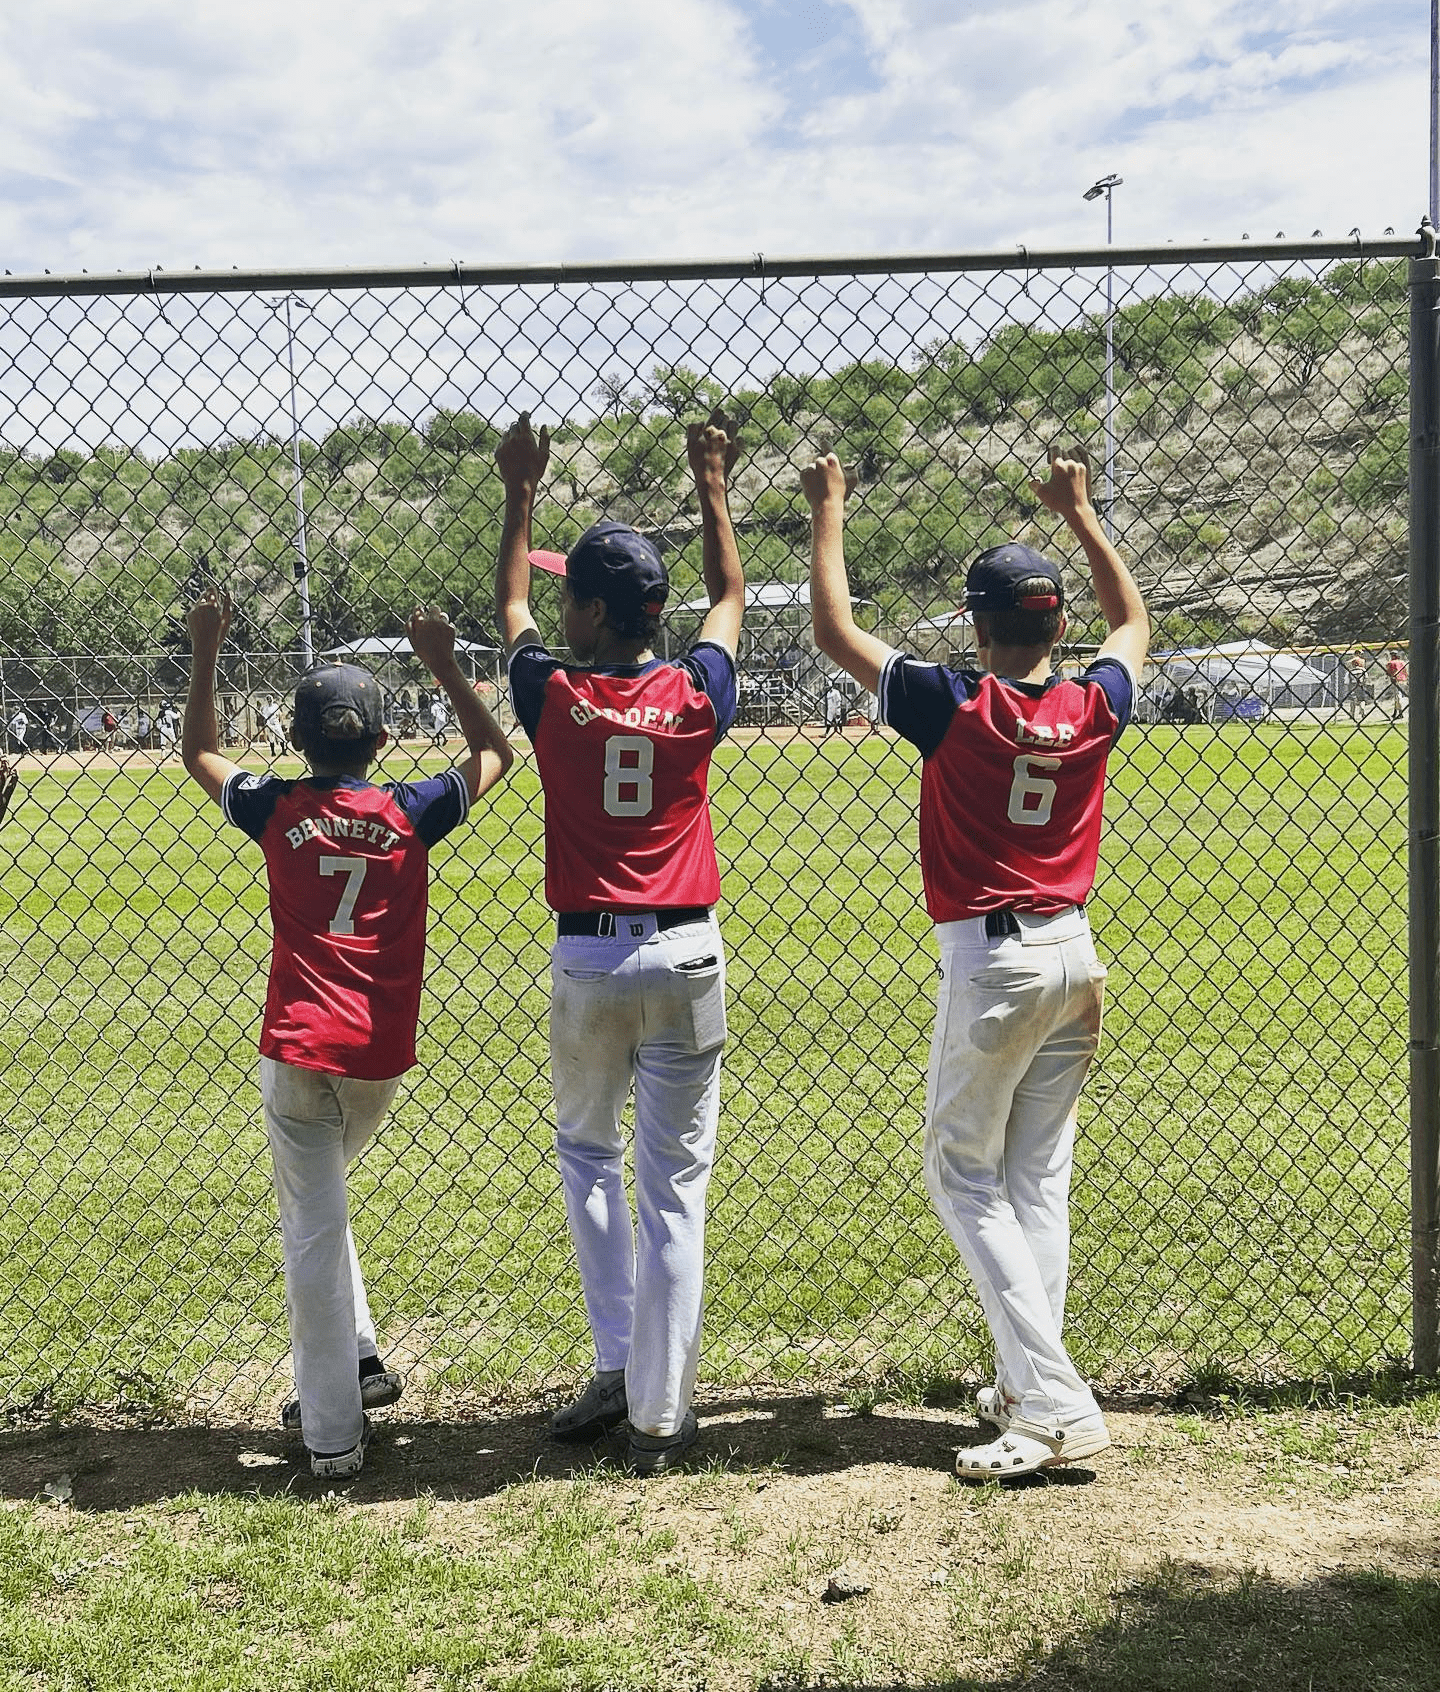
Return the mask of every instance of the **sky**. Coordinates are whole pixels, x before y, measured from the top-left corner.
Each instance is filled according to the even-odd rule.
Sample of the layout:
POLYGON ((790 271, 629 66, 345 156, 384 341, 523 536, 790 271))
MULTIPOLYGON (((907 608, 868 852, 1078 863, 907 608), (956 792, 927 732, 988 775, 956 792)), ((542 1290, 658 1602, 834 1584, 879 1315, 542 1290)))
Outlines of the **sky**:
POLYGON ((1084 203, 1083 189, 1113 171, 1116 244, 1415 229, 1427 199, 1429 7, 1420 0, 1007 0, 522 0, 50 0, 0 14, 0 268, 15 272, 175 268, 582 262, 625 259, 988 251, 1101 243, 1105 202, 1084 203))

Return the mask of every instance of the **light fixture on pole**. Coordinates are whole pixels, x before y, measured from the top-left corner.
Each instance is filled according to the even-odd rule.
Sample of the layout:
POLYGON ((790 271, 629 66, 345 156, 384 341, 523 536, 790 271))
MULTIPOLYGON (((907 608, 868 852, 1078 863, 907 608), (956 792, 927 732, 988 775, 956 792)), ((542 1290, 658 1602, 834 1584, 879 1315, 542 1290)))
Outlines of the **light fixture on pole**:
MULTIPOLYGON (((1111 515, 1115 499, 1114 455, 1113 298, 1113 267, 1107 264, 1106 276, 1105 453, 1105 498, 1101 508, 1102 518, 1107 535, 1113 536, 1111 515)), ((1104 194, 1107 211, 1107 250, 1113 243, 1113 218, 1112 195, 1114 189, 1123 184, 1123 178, 1113 173, 1099 178, 1082 196, 1085 201, 1092 201, 1104 194)))
POLYGON ((313 308, 297 295, 288 293, 265 302, 277 313, 283 309, 286 329, 286 358, 289 381, 290 437, 293 496, 295 511, 295 556, 294 571, 300 606, 300 636, 303 667, 308 670, 314 663, 314 656, 308 563, 308 550, 303 488, 303 473, 300 454, 296 375, 294 357, 294 339, 293 308, 308 311, 313 308))

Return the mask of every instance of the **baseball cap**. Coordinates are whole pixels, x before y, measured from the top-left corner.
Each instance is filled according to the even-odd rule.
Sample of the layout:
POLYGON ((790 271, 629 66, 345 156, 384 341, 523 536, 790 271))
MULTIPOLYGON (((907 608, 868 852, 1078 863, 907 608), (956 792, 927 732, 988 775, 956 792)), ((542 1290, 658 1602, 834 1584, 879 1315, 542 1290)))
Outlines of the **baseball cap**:
POLYGON ((384 727, 383 696, 378 683, 368 671, 352 664, 332 663, 314 668, 301 678, 295 690, 294 708, 296 724, 335 740, 359 740, 378 735, 384 727))
POLYGON ((1022 544, 1012 542, 982 552, 971 565, 966 578, 965 609, 986 612, 1017 610, 1045 612, 1062 608, 1064 601, 1063 586, 1058 566, 1038 552, 1022 544), (1048 591, 1036 591, 1034 584, 1041 578, 1054 586, 1048 591))
POLYGON ((653 542, 629 526, 607 519, 588 527, 571 550, 566 561, 566 576, 572 595, 578 600, 602 599, 618 614, 627 615, 639 612, 653 616, 662 610, 669 591, 668 573, 653 542))

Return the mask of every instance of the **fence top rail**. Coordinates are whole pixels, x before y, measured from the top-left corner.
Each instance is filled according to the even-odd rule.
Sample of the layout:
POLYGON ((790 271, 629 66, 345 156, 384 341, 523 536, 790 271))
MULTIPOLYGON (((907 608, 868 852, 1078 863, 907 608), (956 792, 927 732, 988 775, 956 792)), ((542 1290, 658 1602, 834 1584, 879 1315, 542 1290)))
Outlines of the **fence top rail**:
POLYGON ((1356 233, 1342 240, 1269 240, 1128 247, 1030 248, 1023 245, 997 252, 773 257, 759 252, 748 257, 571 264, 481 266, 458 261, 405 266, 292 269, 166 270, 159 266, 147 271, 0 276, 0 298, 35 298, 140 293, 164 294, 504 285, 537 285, 748 278, 758 280, 791 276, 942 273, 946 272, 1107 268, 1290 260, 1317 261, 1424 256, 1424 243, 1413 236, 1366 239, 1356 233))

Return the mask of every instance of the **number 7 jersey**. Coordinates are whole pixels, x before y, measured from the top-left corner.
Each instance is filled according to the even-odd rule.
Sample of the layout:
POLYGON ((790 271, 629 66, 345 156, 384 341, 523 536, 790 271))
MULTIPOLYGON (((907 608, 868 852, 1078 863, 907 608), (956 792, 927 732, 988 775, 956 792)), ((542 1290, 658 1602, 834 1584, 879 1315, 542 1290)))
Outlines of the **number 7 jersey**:
POLYGON ((538 643, 519 648, 510 659, 511 692, 516 715, 532 742, 545 795, 546 899, 556 911, 650 910, 715 904, 720 888, 707 796, 708 771, 713 748, 735 718, 736 684, 733 657, 719 644, 701 641, 682 659, 600 668, 563 664, 538 643))
POLYGON ((882 669, 879 686, 881 720, 919 748, 923 757, 920 811, 920 858, 928 912, 935 923, 967 919, 1005 908, 1047 915, 1084 902, 1093 887, 1098 857, 1107 757, 1132 711, 1134 679, 1123 660, 1110 656, 1095 660, 1077 681, 1053 676, 1041 684, 1022 683, 971 670, 955 670, 892 653, 882 669))
POLYGON ((266 859, 273 930, 272 958, 260 1046, 260 1054, 303 1068, 361 1079, 391 1079, 413 1066, 424 961, 428 891, 428 849, 468 814, 468 788, 457 770, 414 783, 379 785, 349 777, 292 780, 239 773, 228 778, 219 797, 224 817, 260 844, 266 859))

